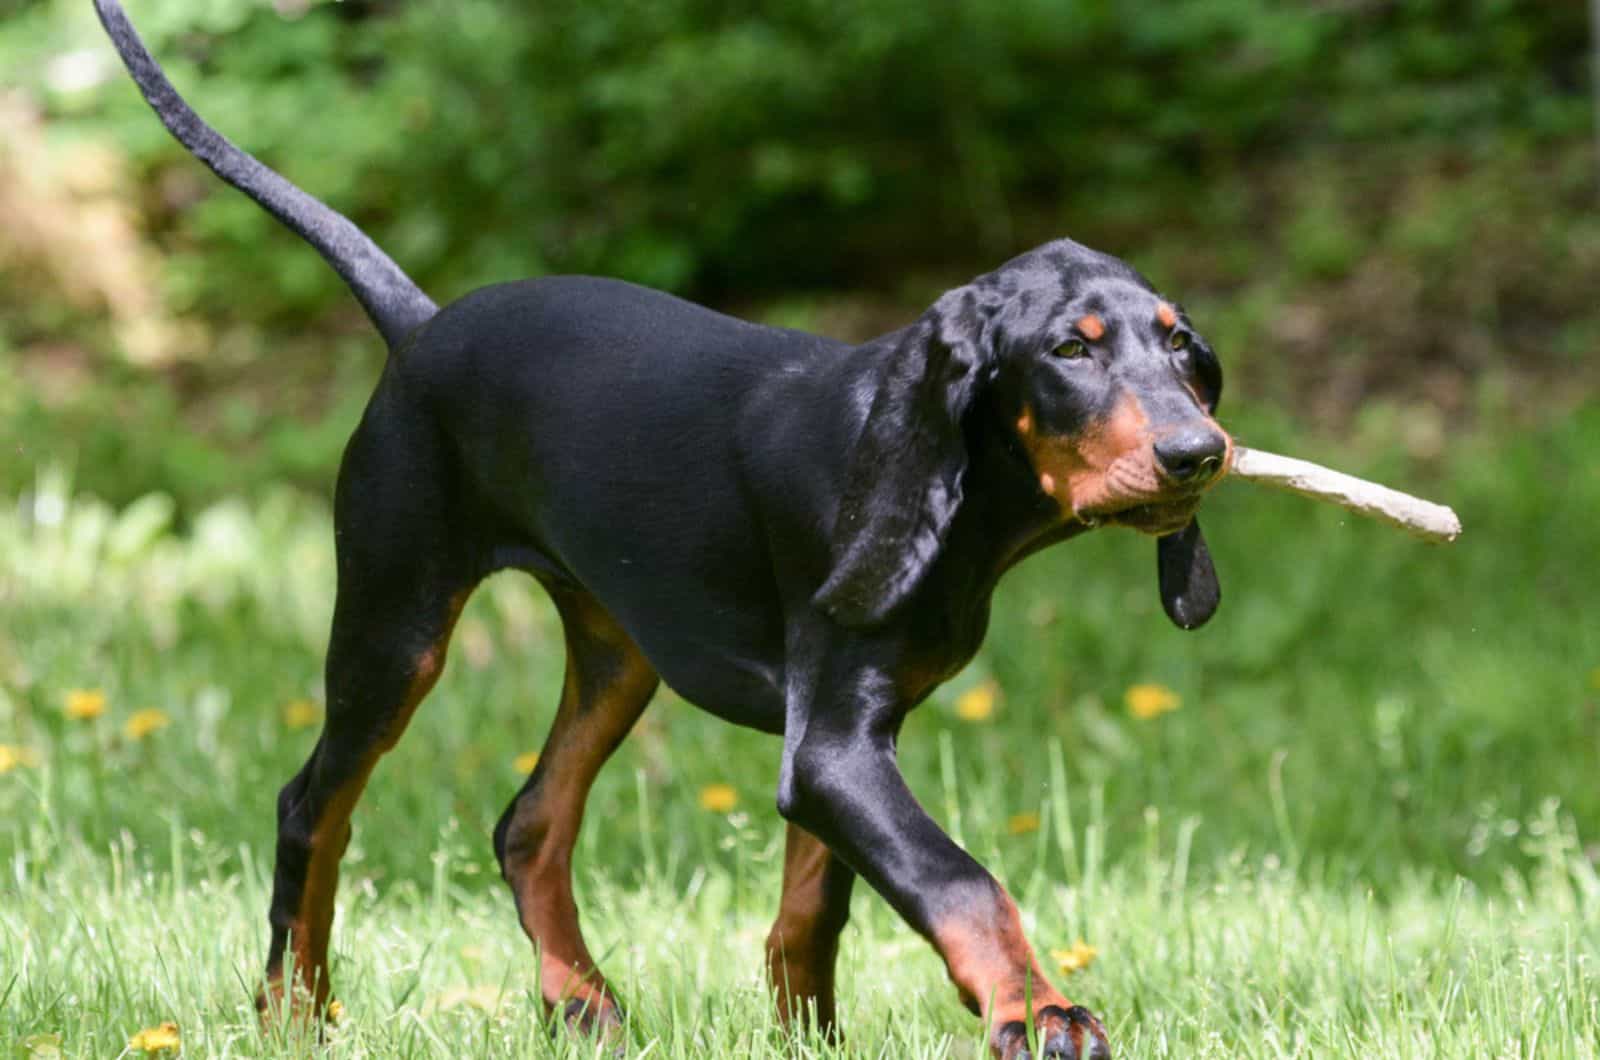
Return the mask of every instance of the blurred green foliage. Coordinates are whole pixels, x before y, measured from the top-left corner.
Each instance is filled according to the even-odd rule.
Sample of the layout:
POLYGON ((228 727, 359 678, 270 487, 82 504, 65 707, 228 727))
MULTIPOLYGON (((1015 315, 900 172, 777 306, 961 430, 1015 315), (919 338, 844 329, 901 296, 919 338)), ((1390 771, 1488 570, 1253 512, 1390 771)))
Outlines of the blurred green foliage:
MULTIPOLYGON (((1089 0, 916 2, 732 4, 693 0, 519 6, 489 1, 315 4, 292 22, 254 0, 214 0, 203 5, 132 4, 134 19, 208 118, 309 188, 348 209, 432 286, 453 290, 550 270, 608 273, 678 290, 744 292, 876 282, 911 263, 967 266, 1101 211, 1138 216, 1173 198, 1202 215, 1215 191, 1258 162, 1336 143, 1360 142, 1496 152, 1588 130, 1582 6, 1500 0, 1321 3, 1248 0, 1151 6, 1089 0)), ((281 313, 304 313, 324 305, 337 289, 291 241, 267 238, 273 223, 238 196, 220 193, 174 224, 193 253, 173 281, 180 306, 223 311, 246 282, 281 313)), ((90 109, 112 118, 148 170, 188 164, 138 107, 120 74, 98 91, 90 109)), ((5 35, 28 47, 64 19, 57 3, 31 5, 32 17, 5 35)), ((1326 247, 1310 255, 1311 269, 1328 268, 1326 247)))
MULTIPOLYGON (((1600 331, 1593 300, 1600 264, 1582 5, 1515 0, 1239 0, 1147 6, 1088 0, 726 4, 709 0, 551 4, 217 0, 174 6, 131 0, 131 15, 183 91, 216 127, 358 221, 441 302, 482 283, 548 272, 601 272, 664 287, 734 310, 856 337, 899 324, 941 289, 1062 233, 1126 257, 1185 302, 1222 351, 1232 393, 1268 397, 1341 425, 1363 398, 1386 393, 1452 414, 1472 409, 1482 382, 1506 371, 1571 387, 1600 331)), ((0 472, 0 488, 22 489, 41 462, 75 462, 81 485, 122 500, 154 488, 205 499, 220 485, 283 479, 324 485, 380 356, 347 294, 319 259, 251 203, 208 175, 161 131, 112 57, 86 2, 5 0, 0 62, 41 117, 49 147, 93 141, 132 160, 104 194, 130 207, 164 314, 201 329, 174 366, 130 367, 99 303, 38 281, 27 255, 8 263, 0 234, 0 368, 24 382, 0 403, 0 446, 23 457, 0 472), (43 381, 66 347, 88 352, 65 396, 43 381)))

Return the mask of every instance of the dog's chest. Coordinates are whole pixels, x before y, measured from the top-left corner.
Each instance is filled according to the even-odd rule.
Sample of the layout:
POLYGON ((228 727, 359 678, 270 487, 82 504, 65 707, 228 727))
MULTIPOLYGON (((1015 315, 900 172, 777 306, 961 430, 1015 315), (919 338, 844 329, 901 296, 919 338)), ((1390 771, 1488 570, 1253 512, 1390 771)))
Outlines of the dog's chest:
POLYGON ((987 629, 989 614, 988 599, 967 605, 950 601, 924 601, 925 597, 920 597, 907 606, 908 631, 907 646, 896 669, 896 682, 905 702, 918 704, 937 687, 963 669, 971 660, 981 645, 987 629))

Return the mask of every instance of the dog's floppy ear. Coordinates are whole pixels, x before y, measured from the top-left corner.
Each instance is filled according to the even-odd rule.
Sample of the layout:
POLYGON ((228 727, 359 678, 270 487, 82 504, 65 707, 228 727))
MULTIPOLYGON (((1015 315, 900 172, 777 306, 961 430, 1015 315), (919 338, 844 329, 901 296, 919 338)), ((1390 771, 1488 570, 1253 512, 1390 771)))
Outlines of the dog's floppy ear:
POLYGON ((853 451, 832 538, 832 569, 812 602, 845 626, 877 625, 912 592, 937 555, 962 498, 961 478, 968 462, 961 421, 992 362, 984 336, 991 303, 977 286, 968 286, 945 293, 913 326, 880 341, 888 346, 865 425, 853 451))
POLYGON ((1197 520, 1192 520, 1184 529, 1158 539, 1158 579, 1163 609, 1174 624, 1185 630, 1197 628, 1210 619, 1220 602, 1220 587, 1212 560, 1197 520))
POLYGON ((1215 414, 1222 392, 1222 375, 1220 363, 1211 347, 1202 341, 1194 345, 1193 351, 1200 398, 1208 414, 1215 414))
MULTIPOLYGON (((1220 586, 1212 559, 1197 520, 1192 520, 1182 531, 1157 539, 1158 581, 1163 608, 1173 623, 1186 631, 1198 628, 1210 619, 1220 603, 1220 586)), ((1199 341, 1193 349, 1199 395, 1207 413, 1214 416, 1222 391, 1222 376, 1220 363, 1209 345, 1199 341)))

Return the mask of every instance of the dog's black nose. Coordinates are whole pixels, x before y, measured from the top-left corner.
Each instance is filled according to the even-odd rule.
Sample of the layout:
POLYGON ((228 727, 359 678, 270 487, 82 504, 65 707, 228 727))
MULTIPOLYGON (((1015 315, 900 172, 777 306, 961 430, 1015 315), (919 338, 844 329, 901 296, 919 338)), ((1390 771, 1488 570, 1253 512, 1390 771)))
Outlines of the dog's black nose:
POLYGON ((1162 472, 1173 482, 1183 485, 1197 485, 1209 481, 1221 472, 1227 449, 1226 438, 1217 431, 1207 428, 1192 428, 1173 432, 1155 443, 1154 451, 1162 472))

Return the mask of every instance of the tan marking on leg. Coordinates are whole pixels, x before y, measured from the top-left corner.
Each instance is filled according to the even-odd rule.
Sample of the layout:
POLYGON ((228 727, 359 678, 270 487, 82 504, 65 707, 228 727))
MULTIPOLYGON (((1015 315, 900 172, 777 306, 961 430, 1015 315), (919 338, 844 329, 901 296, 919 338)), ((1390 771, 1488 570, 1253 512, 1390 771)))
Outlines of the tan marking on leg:
MULTIPOLYGON (((428 695, 442 671, 450 637, 470 590, 453 596, 442 635, 417 656, 411 681, 393 724, 383 733, 351 780, 333 793, 319 812, 309 841, 310 853, 297 911, 290 928, 290 944, 294 957, 296 986, 306 991, 313 1001, 313 1012, 321 1014, 326 1006, 330 989, 327 959, 341 859, 350 841, 350 817, 380 757, 395 746, 421 701, 428 695)), ((282 999, 281 966, 269 972, 269 991, 275 1000, 282 999)))
POLYGON ((1103 337, 1106 329, 1102 318, 1095 314, 1087 314, 1077 319, 1075 326, 1089 341, 1097 341, 1103 337))
POLYGON ((659 681, 654 671, 628 637, 596 603, 570 598, 557 598, 568 637, 567 673, 557 714, 530 783, 516 799, 505 837, 503 872, 513 892, 521 925, 539 951, 541 996, 551 1009, 575 1002, 587 1007, 580 1018, 588 1026, 613 1025, 617 1019, 610 989, 584 942, 571 885, 571 857, 581 825, 586 797, 600 768, 642 713, 659 681))
POLYGON ((327 962, 340 860, 347 847, 351 832, 349 819, 366 783, 368 770, 341 789, 328 801, 310 839, 311 852, 295 918, 290 928, 289 943, 293 953, 296 985, 307 992, 313 1002, 313 1012, 320 1014, 326 1005, 330 988, 327 962))
POLYGON ((1177 325, 1177 316, 1173 306, 1163 301, 1157 306, 1157 318, 1162 327, 1171 329, 1177 325))
POLYGON ((1009 896, 997 888, 997 902, 949 916, 933 927, 933 942, 944 959, 951 978, 968 1008, 981 1015, 992 1030, 1009 1022, 1027 1019, 1030 999, 1033 1013, 1051 1004, 1066 1009, 1072 1004, 1050 984, 1025 937, 1017 908, 1009 896))
POLYGON ((779 912, 766 941, 769 979, 774 989, 780 1021, 789 1026, 814 1011, 818 1029, 828 1033, 835 1025, 835 972, 839 937, 848 913, 849 879, 831 851, 820 839, 791 822, 787 827, 782 894, 779 912))

